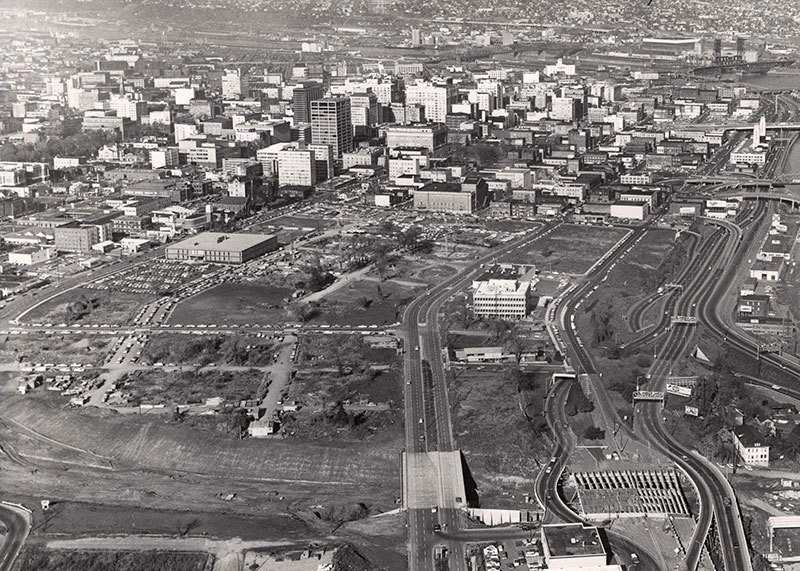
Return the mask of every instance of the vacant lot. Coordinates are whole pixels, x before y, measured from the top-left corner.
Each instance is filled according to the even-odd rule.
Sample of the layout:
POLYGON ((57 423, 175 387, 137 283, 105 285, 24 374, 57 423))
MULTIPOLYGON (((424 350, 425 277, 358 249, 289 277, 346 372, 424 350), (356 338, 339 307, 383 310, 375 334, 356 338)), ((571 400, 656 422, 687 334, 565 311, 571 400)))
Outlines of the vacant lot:
POLYGON ((57 324, 66 323, 122 325, 128 323, 144 304, 157 298, 153 295, 147 294, 105 290, 99 290, 88 288, 78 288, 67 291, 35 308, 24 316, 23 321, 30 323, 50 323, 57 324))
POLYGON ((458 369, 451 375, 449 397, 453 412, 454 433, 480 491, 480 500, 483 505, 504 506, 521 505, 521 495, 529 488, 540 466, 535 458, 547 455, 549 447, 548 430, 541 412, 547 379, 524 375, 519 382, 509 367, 509 372, 479 371, 472 369, 458 369), (525 409, 525 414, 521 413, 520 406, 525 409))
POLYGON ((126 375, 121 381, 120 391, 127 396, 129 406, 136 406, 143 404, 166 404, 171 405, 201 403, 210 398, 221 397, 225 402, 238 404, 240 400, 262 398, 269 383, 260 370, 235 371, 183 371, 139 370, 126 375))
POLYGON ((183 334, 164 334, 151 335, 142 351, 141 363, 146 364, 161 363, 191 364, 206 365, 210 363, 258 367, 269 365, 275 342, 254 336, 238 335, 234 336, 208 335, 199 336, 183 334))
POLYGON ((168 425, 156 418, 99 413, 93 409, 64 409, 58 399, 43 399, 5 393, 0 401, 0 415, 6 423, 23 425, 43 437, 96 454, 112 462, 115 467, 173 471, 191 474, 232 479, 271 481, 302 485, 316 483, 344 487, 344 493, 371 488, 371 493, 381 495, 373 488, 378 487, 388 494, 395 494, 400 485, 397 457, 398 447, 376 446, 369 443, 324 443, 272 440, 234 440, 223 434, 168 425))
POLYGON ((324 297, 318 305, 311 323, 323 323, 341 325, 387 325, 401 321, 403 308, 424 290, 425 288, 402 285, 393 281, 361 280, 349 284, 324 297))
POLYGON ((285 418, 285 434, 314 439, 378 439, 386 443, 401 445, 403 426, 400 410, 403 398, 402 367, 395 349, 370 347, 360 335, 308 335, 301 338, 298 361, 299 369, 290 385, 288 398, 300 402, 303 408, 285 418))
MULTIPOLYGON (((399 364, 399 357, 395 348, 387 347, 373 347, 363 339, 362 335, 352 334, 334 334, 328 335, 317 333, 302 335, 300 339, 297 362, 299 368, 341 367, 345 368, 349 367, 354 370, 363 370, 370 364, 399 364)), ((386 342, 391 345, 393 337, 387 337, 386 342)))
POLYGON ((499 261, 535 265, 544 270, 570 274, 583 274, 614 245, 627 234, 628 230, 610 227, 564 224, 545 237, 532 243, 527 247, 507 254, 499 261))
POLYGON ((35 543, 25 547, 20 555, 18 564, 20 569, 34 571, 68 571, 112 569, 116 571, 138 571, 146 569, 154 570, 161 569, 173 571, 204 571, 214 557, 206 553, 147 551, 92 551, 52 550, 35 543))
MULTIPOLYGON (((43 512, 35 512, 34 525, 42 532, 49 534, 70 534, 93 535, 124 534, 179 535, 184 532, 194 535, 209 535, 213 537, 238 537, 244 540, 255 540, 264 538, 264 527, 279 527, 287 537, 302 537, 309 530, 302 523, 289 518, 261 513, 255 517, 228 513, 218 510, 212 512, 194 511, 175 511, 128 506, 124 508, 71 501, 53 503, 46 519, 43 512)), ((264 490, 264 496, 273 495, 264 490)))
POLYGON ((287 317, 285 300, 290 297, 294 289, 242 283, 224 283, 181 302, 176 307, 170 319, 171 324, 262 324, 269 325, 285 322, 287 317))
POLYGON ((353 403, 386 403, 398 407, 402 401, 403 395, 398 364, 394 370, 381 371, 368 368, 361 370, 351 371, 350 367, 340 374, 336 368, 324 369, 313 368, 299 371, 292 382, 289 398, 308 405, 325 406, 337 401, 347 401, 353 403))
POLYGON ((73 335, 67 336, 51 336, 45 337, 33 335, 25 336, 9 336, 7 340, 0 345, 0 359, 7 361, 15 361, 60 364, 69 364, 73 363, 97 365, 103 362, 105 354, 113 339, 105 337, 94 336, 82 338, 73 335))

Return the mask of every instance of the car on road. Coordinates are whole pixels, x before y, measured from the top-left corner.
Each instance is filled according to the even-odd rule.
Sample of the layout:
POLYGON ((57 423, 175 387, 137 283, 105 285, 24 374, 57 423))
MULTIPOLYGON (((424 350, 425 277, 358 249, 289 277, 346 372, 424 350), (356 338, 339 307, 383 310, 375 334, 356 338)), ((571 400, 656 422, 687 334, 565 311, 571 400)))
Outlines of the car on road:
POLYGON ((436 524, 435 526, 434 524, 434 532, 436 533, 440 532, 442 528, 440 524, 436 524))

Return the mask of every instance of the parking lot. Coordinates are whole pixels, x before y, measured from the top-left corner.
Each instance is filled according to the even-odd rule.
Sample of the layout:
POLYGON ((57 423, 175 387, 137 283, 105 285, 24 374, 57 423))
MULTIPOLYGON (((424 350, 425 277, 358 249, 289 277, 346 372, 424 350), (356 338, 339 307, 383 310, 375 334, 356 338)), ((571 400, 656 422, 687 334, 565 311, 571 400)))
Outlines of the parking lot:
POLYGON ((104 290, 161 295, 179 289, 200 277, 218 270, 219 266, 202 263, 197 264, 160 259, 155 259, 144 265, 138 265, 108 276, 101 277, 89 283, 87 287, 104 290))

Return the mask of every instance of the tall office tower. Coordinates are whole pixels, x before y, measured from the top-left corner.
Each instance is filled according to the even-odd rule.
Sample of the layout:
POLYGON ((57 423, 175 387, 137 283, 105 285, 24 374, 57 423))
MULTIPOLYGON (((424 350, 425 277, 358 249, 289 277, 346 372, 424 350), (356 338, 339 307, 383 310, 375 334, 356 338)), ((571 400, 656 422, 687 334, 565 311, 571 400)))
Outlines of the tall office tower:
POLYGON ((312 151, 314 155, 314 161, 316 173, 316 181, 321 182, 334 177, 334 158, 330 145, 317 145, 311 144, 307 146, 307 150, 312 151))
POLYGON ((378 98, 375 93, 370 91, 363 93, 354 93, 350 96, 351 104, 351 119, 354 126, 373 126, 377 124, 379 119, 379 107, 378 98))
POLYGON ((425 113, 428 120, 433 122, 444 123, 446 115, 450 112, 450 106, 454 100, 457 92, 455 85, 435 85, 423 83, 406 87, 406 105, 411 106, 417 104, 421 104, 425 106, 425 113))
POLYGON ((223 99, 240 99, 247 89, 244 77, 239 69, 229 70, 231 69, 226 69, 221 79, 222 87, 222 93, 223 99))
POLYGON ((322 84, 315 82, 304 82, 293 89, 293 97, 294 123, 310 123, 311 111, 311 102, 323 98, 324 94, 324 89, 322 84))
POLYGON ((314 145, 330 145, 335 159, 340 159, 343 153, 353 151, 353 128, 351 123, 350 102, 349 97, 333 97, 320 99, 311 102, 312 141, 314 145))
POLYGON ((278 166, 278 178, 280 186, 291 185, 308 186, 312 186, 317 182, 316 171, 316 166, 314 160, 314 151, 290 149, 277 152, 278 166))
POLYGON ((418 29, 412 29, 411 32, 411 45, 414 46, 420 46, 422 43, 421 35, 421 31, 418 29))

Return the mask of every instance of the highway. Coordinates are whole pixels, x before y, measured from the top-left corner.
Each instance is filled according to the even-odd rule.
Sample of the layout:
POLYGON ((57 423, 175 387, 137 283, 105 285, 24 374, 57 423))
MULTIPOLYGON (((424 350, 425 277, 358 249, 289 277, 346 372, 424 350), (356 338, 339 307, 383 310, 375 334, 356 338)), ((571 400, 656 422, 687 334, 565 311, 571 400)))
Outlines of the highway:
MULTIPOLYGON (((684 470, 696 486, 701 503, 701 511, 694 536, 687 550, 686 567, 695 570, 701 554, 701 542, 710 526, 712 512, 715 517, 721 548, 721 555, 725 570, 746 570, 751 568, 750 556, 735 496, 723 474, 701 456, 675 440, 664 425, 661 411, 662 405, 658 402, 641 402, 636 406, 635 415, 637 432, 655 448, 673 461, 684 470)), ((675 312, 680 315, 697 316, 715 305, 716 291, 722 283, 726 283, 722 273, 735 266, 736 254, 741 241, 742 229, 730 222, 718 221, 709 222, 722 227, 726 234, 726 240, 715 250, 708 271, 701 273, 684 291, 676 303, 675 312)), ((674 325, 662 347, 662 353, 651 369, 647 390, 662 391, 673 364, 687 355, 694 341, 694 335, 686 329, 696 327, 691 325, 674 325)), ((751 223, 765 210, 762 205, 754 213, 751 223)))
MULTIPOLYGON (((557 220, 520 239, 507 243, 476 260, 457 274, 431 288, 411 302, 404 311, 402 323, 405 334, 405 357, 404 361, 406 453, 448 452, 457 450, 453 434, 437 315, 442 305, 450 296, 466 287, 480 268, 493 260, 549 233, 563 222, 557 220)), ((433 569, 433 550, 436 545, 446 545, 449 551, 449 569, 466 569, 462 542, 448 541, 446 535, 437 535, 433 529, 438 525, 446 534, 456 534, 460 527, 459 510, 448 507, 434 508, 409 508, 409 569, 420 570, 433 569)), ((439 496, 447 496, 449 487, 446 482, 439 482, 439 496)))
POLYGON ((21 550, 31 528, 31 521, 28 512, 13 505, 0 503, 0 571, 11 571, 15 560, 21 550))
MULTIPOLYGON (((646 224, 639 227, 618 244, 616 248, 587 274, 586 279, 563 298, 556 310, 559 336, 565 343, 565 356, 575 370, 588 375, 595 402, 609 426, 628 431, 627 425, 616 421, 616 411, 605 390, 591 358, 573 327, 568 326, 583 301, 613 268, 622 256, 627 255, 657 219, 653 218, 646 224)), ((564 405, 570 382, 576 381, 561 381, 549 392, 545 408, 548 424, 556 440, 556 445, 553 451, 554 460, 541 470, 535 483, 536 500, 546 508, 546 520, 556 519, 568 522, 582 521, 565 503, 560 492, 561 478, 575 444, 575 436, 569 429, 569 424, 564 411, 564 405)), ((655 569, 659 567, 652 555, 618 535, 605 530, 611 550, 623 564, 630 563, 629 554, 637 553, 639 557, 638 569, 655 569)))
MULTIPOLYGON (((563 301, 559 315, 559 325, 568 344, 568 354, 576 370, 586 373, 595 401, 609 429, 622 431, 633 438, 644 438, 654 443, 656 448, 682 468, 696 485, 701 504, 701 512, 695 534, 687 550, 686 568, 695 569, 701 557, 703 542, 715 512, 719 514, 718 523, 723 544, 722 549, 727 569, 748 569, 750 564, 749 556, 732 490, 718 471, 704 460, 689 453, 666 432, 662 423, 660 403, 640 404, 636 432, 631 432, 626 425, 618 420, 590 356, 579 339, 572 325, 574 313, 591 290, 598 276, 609 267, 599 266, 594 274, 595 280, 590 279, 576 289, 563 301)), ((734 224, 718 223, 725 234, 715 233, 690 264, 695 272, 694 276, 686 274, 691 279, 671 309, 677 315, 692 315, 711 300, 714 288, 726 281, 719 277, 726 265, 732 262, 742 234, 734 224), (703 267, 707 260, 710 265, 708 271, 703 267)), ((693 339, 693 335, 687 335, 686 328, 695 326, 677 325, 672 327, 662 347, 662 353, 651 376, 656 384, 671 367, 673 361, 683 356, 693 339)), ((561 459, 557 458, 554 467, 537 481, 537 497, 557 498, 559 477, 562 470, 561 459)), ((560 439, 555 456, 563 455, 569 441, 560 439)), ((751 222, 764 210, 757 207, 743 222, 751 222)), ((560 393, 556 390, 550 398, 558 403, 560 393)), ((551 423, 556 412, 548 407, 551 423)))

